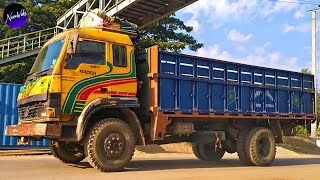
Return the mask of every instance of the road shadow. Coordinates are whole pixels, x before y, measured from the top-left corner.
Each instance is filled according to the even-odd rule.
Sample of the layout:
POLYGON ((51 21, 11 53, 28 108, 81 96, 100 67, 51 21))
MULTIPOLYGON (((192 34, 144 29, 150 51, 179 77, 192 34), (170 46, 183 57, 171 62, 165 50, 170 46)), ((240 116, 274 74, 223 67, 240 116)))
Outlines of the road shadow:
POLYGON ((308 165, 320 165, 320 158, 316 157, 318 158, 276 158, 272 166, 291 166, 308 165))
MULTIPOLYGON (((217 162, 212 162, 202 161, 195 159, 175 159, 169 160, 171 159, 159 160, 157 159, 153 160, 132 160, 129 164, 125 171, 125 172, 140 171, 151 171, 162 170, 185 169, 208 168, 225 168, 244 167, 248 167, 247 165, 243 165, 238 159, 223 159, 217 162)), ((309 165, 320 165, 320 158, 294 158, 290 159, 286 158, 279 158, 274 161, 272 165, 268 167, 263 168, 276 167, 292 166, 309 165)), ((88 162, 84 161, 77 164, 69 165, 77 168, 84 168, 82 169, 92 168, 88 162)), ((255 168, 261 168, 260 166, 255 168)))

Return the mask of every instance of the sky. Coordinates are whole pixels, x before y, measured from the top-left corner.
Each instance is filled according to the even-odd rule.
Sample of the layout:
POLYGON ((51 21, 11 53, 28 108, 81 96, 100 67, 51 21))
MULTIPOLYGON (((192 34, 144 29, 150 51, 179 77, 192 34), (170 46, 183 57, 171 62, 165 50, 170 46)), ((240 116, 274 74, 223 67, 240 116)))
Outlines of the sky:
MULTIPOLYGON (((317 5, 301 4, 302 3, 318 2, 320 4, 319 0, 284 0, 293 3, 289 3, 267 0, 199 0, 199 1, 181 10, 176 13, 177 17, 182 20, 188 25, 194 27, 192 34, 198 41, 204 43, 204 47, 195 52, 185 49, 182 53, 248 64, 295 71, 300 71, 307 68, 311 70, 311 43, 312 15, 308 10, 317 8, 317 5)), ((320 75, 320 51, 318 51, 318 55, 317 76, 319 81, 320 75)), ((320 11, 318 17, 318 27, 320 31, 320 11)), ((320 50, 320 42, 318 37, 317 41, 319 50, 320 50)))

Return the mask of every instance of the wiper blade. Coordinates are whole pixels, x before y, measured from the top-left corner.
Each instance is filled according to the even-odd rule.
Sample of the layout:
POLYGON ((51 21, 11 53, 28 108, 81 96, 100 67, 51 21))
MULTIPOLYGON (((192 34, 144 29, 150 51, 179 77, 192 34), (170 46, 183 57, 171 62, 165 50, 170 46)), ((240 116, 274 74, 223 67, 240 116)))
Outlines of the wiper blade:
POLYGON ((39 72, 34 73, 36 72, 30 73, 25 74, 27 75, 29 74, 28 78, 27 76, 27 81, 29 81, 34 80, 47 75, 51 74, 53 69, 46 69, 48 70, 44 70, 39 72), (30 75, 31 74, 33 75, 30 75))
POLYGON ((27 79, 29 76, 35 74, 32 72, 28 72, 30 73, 26 73, 24 76, 24 81, 27 80, 27 79))

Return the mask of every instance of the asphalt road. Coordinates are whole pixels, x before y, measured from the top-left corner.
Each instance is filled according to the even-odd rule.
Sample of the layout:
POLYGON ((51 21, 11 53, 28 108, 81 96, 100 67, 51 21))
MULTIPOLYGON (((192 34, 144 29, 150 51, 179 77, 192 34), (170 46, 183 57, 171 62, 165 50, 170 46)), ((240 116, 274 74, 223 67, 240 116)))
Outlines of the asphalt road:
POLYGON ((261 167, 243 166, 239 161, 236 154, 228 154, 219 162, 205 162, 197 160, 192 154, 182 154, 170 153, 152 154, 136 153, 134 157, 125 172, 113 173, 102 173, 94 169, 85 161, 75 165, 64 164, 49 155, 33 156, 12 156, 0 157, 0 179, 7 179, 11 180, 22 179, 26 180, 33 179, 59 179, 63 180, 82 179, 103 179, 110 180, 114 179, 121 180, 156 180, 160 179, 167 180, 174 180, 178 179, 189 180, 203 180, 208 179, 223 180, 228 179, 237 180, 244 179, 248 180, 252 179, 267 180, 316 180, 320 179, 320 156, 304 155, 294 153, 280 148, 275 161, 271 167, 261 167))

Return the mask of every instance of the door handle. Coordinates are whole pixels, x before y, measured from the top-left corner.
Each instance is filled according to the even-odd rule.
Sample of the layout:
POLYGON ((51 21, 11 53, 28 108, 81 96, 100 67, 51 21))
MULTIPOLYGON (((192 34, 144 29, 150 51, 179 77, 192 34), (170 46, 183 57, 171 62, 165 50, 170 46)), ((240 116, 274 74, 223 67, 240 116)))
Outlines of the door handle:
POLYGON ((100 92, 105 93, 109 92, 108 91, 108 89, 106 88, 100 88, 100 92))

